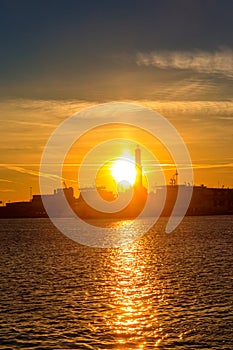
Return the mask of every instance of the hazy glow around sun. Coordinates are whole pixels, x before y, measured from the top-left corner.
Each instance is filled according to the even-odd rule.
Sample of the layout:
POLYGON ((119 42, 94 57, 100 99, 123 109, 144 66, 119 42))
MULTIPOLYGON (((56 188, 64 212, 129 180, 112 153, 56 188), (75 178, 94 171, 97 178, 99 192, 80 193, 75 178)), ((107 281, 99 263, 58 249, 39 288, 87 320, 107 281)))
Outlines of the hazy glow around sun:
POLYGON ((134 163, 125 159, 118 159, 114 161, 111 167, 111 174, 114 179, 117 183, 126 182, 132 185, 135 183, 136 175, 136 169, 134 163))

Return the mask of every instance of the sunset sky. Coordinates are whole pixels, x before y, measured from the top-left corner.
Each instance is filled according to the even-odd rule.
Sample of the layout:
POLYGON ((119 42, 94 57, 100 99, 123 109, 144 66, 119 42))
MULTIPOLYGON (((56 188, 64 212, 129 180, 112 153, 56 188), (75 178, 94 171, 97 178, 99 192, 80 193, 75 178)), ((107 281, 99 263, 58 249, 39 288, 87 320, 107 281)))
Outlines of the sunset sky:
MULTIPOLYGON (((233 187, 233 20, 233 1, 229 0, 129 0, 109 1, 49 0, 32 1, 28 0, 0 0, 0 106, 1 132, 0 145, 1 149, 0 170, 0 201, 29 200, 29 188, 33 187, 33 193, 39 193, 38 177, 41 155, 47 140, 55 128, 65 119, 79 110, 99 103, 115 101, 133 102, 154 109, 168 119, 175 127, 183 138, 190 152, 194 169, 194 184, 199 185, 233 187)), ((163 153, 161 161, 165 163, 170 160, 163 153)), ((81 145, 88 152, 88 140, 81 145)), ((72 186, 72 181, 68 181, 68 185, 72 186)), ((133 152, 133 144, 129 152, 133 152)))

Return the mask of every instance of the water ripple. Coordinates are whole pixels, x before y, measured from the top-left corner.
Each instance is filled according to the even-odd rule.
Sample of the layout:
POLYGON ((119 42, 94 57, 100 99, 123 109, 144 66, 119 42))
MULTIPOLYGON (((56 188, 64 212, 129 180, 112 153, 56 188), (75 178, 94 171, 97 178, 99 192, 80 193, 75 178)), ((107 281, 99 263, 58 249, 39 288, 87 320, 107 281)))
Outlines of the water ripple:
POLYGON ((7 349, 134 349, 233 349, 232 327, 233 321, 233 247, 232 216, 223 217, 187 217, 173 234, 164 234, 165 219, 161 219, 158 224, 139 240, 127 247, 118 249, 96 249, 79 245, 60 234, 47 219, 21 220, 1 220, 0 233, 0 260, 1 264, 0 279, 1 308, 0 313, 0 349, 7 349))

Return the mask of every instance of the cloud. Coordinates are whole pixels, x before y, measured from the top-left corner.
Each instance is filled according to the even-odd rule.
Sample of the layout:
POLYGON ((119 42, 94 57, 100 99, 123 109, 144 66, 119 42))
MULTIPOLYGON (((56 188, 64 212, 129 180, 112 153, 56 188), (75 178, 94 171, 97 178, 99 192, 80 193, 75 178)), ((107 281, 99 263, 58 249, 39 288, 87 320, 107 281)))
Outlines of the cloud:
POLYGON ((5 179, 0 179, 0 182, 12 183, 13 181, 5 179))
POLYGON ((3 193, 8 192, 15 192, 15 190, 11 189, 0 189, 0 192, 5 192, 3 193))
MULTIPOLYGON (((193 121, 204 121, 216 125, 216 122, 231 122, 233 121, 233 101, 212 101, 204 100, 206 101, 197 100, 193 101, 185 100, 166 100, 155 100, 157 101, 149 100, 142 100, 140 101, 129 101, 139 104, 141 104, 156 111, 161 114, 173 121, 181 120, 185 122, 186 120, 193 121)), ((219 127, 219 123, 217 124, 219 127)), ((227 125, 226 123, 223 125, 227 125)))
MULTIPOLYGON (((12 122, 10 123, 15 123, 21 125, 35 126, 44 127, 51 127, 55 128, 57 126, 54 122, 54 124, 50 123, 46 123, 34 122, 23 121, 13 120, 9 120, 8 118, 7 123, 12 122)), ((1 118, 0 122, 4 122, 6 120, 2 119, 1 118)))
POLYGON ((51 174, 45 173, 41 173, 41 172, 29 169, 27 169, 17 166, 8 166, 7 168, 8 170, 12 170, 17 172, 29 175, 40 177, 40 176, 54 180, 60 179, 63 180, 65 179, 61 179, 59 176, 51 174))
POLYGON ((96 101, 91 101, 68 99, 60 100, 52 99, 45 100, 39 99, 29 99, 18 98, 14 99, 0 100, 0 106, 1 110, 7 112, 10 110, 17 111, 17 115, 24 116, 26 112, 30 112, 30 114, 40 114, 40 117, 46 116, 45 120, 48 125, 48 116, 50 117, 49 120, 51 120, 51 115, 59 117, 57 118, 63 117, 67 117, 81 110, 99 103, 96 101))
POLYGON ((149 53, 139 52, 136 56, 136 63, 139 65, 149 66, 153 66, 162 69, 166 69, 189 70, 194 71, 199 73, 214 74, 218 74, 223 75, 229 78, 233 78, 233 50, 229 49, 225 49, 212 52, 198 50, 188 51, 170 51, 166 50, 160 51, 153 51, 149 53))
POLYGON ((233 163, 225 163, 220 164, 194 164, 192 165, 194 169, 204 169, 221 168, 233 168, 233 163))
MULTIPOLYGON (((77 183, 77 181, 75 180, 62 177, 61 177, 57 175, 41 172, 36 170, 26 169, 20 166, 10 165, 5 165, 5 169, 6 168, 9 170, 15 171, 19 173, 20 173, 37 177, 41 177, 50 179, 54 181, 58 180, 63 182, 64 181, 70 181, 74 183, 77 183)), ((3 166, 2 163, 1 166, 3 166)), ((9 182, 11 182, 10 180, 9 182)))

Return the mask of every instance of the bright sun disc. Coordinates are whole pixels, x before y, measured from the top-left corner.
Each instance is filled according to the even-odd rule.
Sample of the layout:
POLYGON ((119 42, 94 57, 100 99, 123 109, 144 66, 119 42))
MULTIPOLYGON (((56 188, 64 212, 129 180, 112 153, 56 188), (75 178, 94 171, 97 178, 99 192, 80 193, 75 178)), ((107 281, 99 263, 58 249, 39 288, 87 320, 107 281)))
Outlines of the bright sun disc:
POLYGON ((112 166, 111 169, 111 173, 115 181, 118 183, 126 182, 132 185, 135 183, 136 175, 136 169, 134 163, 131 162, 127 160, 121 159, 114 161, 112 166))

